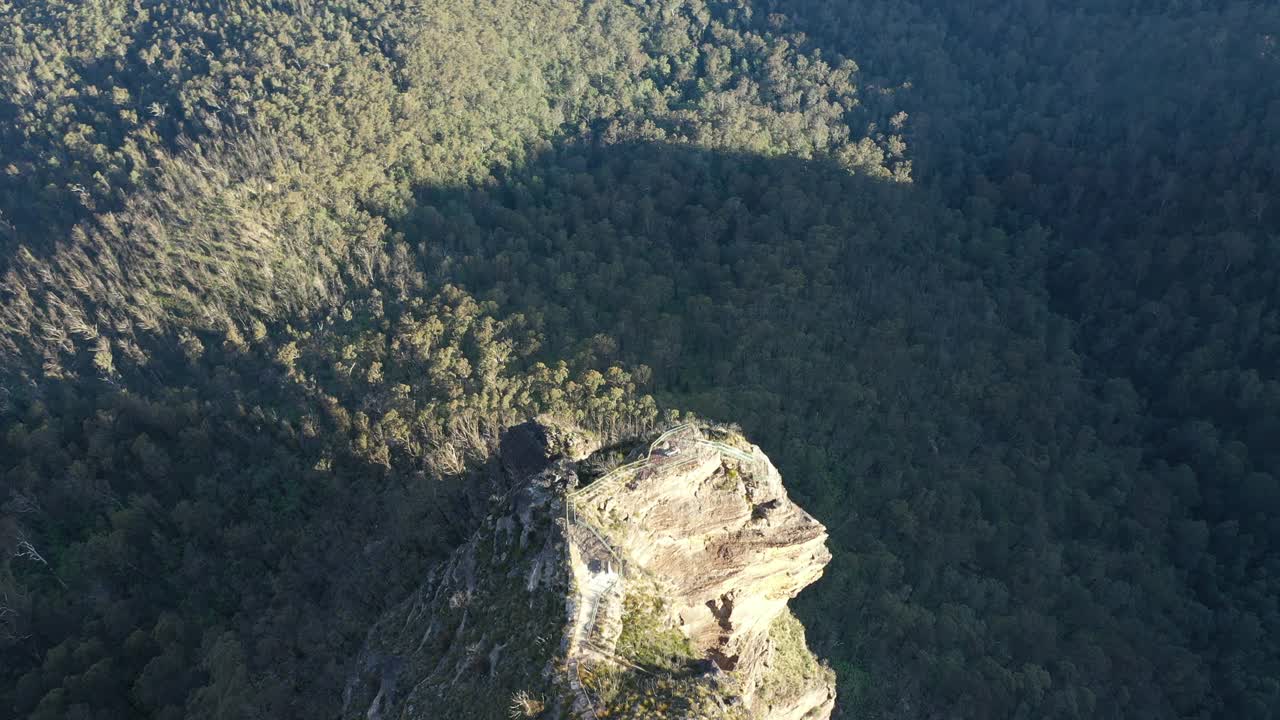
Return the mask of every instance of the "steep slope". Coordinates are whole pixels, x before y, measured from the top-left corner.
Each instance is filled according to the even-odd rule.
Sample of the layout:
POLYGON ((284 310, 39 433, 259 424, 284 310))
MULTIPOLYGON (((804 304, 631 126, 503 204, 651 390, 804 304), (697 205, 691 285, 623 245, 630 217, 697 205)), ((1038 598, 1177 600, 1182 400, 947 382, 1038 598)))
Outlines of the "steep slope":
POLYGON ((829 717, 834 705, 834 676, 805 648, 803 630, 786 609, 787 601, 820 576, 829 558, 824 527, 788 500, 779 475, 762 452, 733 431, 692 424, 678 425, 657 437, 597 450, 581 431, 532 422, 511 431, 504 440, 499 465, 513 484, 483 527, 445 563, 431 571, 421 588, 373 628, 345 696, 346 716, 371 718, 490 717, 657 718, 756 718, 774 720, 829 717))

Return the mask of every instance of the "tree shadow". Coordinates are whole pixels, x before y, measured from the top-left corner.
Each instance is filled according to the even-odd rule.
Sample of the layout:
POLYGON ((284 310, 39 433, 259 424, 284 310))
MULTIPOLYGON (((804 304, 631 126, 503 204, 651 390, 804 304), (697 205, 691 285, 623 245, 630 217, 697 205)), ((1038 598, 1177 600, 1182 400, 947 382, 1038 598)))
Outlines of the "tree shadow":
MULTIPOLYGON (((834 558, 825 577, 795 603, 816 650, 840 669, 842 683, 866 673, 890 677, 909 664, 891 608, 904 585, 915 585, 921 623, 970 583, 998 582, 1027 569, 1026 563, 985 557, 983 499, 1023 493, 1013 467, 1088 421, 1075 415, 1089 395, 1073 372, 1069 328, 1045 310, 1042 295, 1043 237, 1005 235, 947 209, 919 188, 854 173, 830 159, 803 159, 649 142, 560 144, 472 185, 418 188, 414 210, 395 225, 369 285, 350 292, 383 313, 353 322, 353 336, 373 327, 383 333, 422 293, 457 284, 517 327, 504 348, 528 368, 560 359, 600 372, 583 383, 608 384, 610 366, 624 366, 660 404, 736 424, 773 459, 795 499, 828 526, 834 558)), ((209 367, 210 389, 227 397, 280 382, 287 356, 255 358, 253 371, 221 375, 209 367)), ((304 437, 301 408, 316 401, 306 394, 252 395, 258 403, 245 411, 257 427, 286 423, 304 437)), ((425 526, 461 537, 479 502, 462 480, 443 488, 437 508, 450 508, 425 526)), ((155 356, 157 367, 117 379, 124 386, 181 384, 189 369, 172 337, 156 337, 170 349, 155 356)), ((460 375, 483 376, 493 358, 480 351, 455 364, 460 375)), ((866 699, 852 691, 842 702, 853 708, 866 699)), ((92 358, 85 355, 77 369, 92 374, 92 358)), ((1066 464, 1076 449, 1055 449, 1066 464)), ((317 366, 311 380, 336 371, 317 366)), ((1038 661, 1030 649, 1017 662, 1038 661)), ((206 347, 224 340, 203 335, 206 347)))
POLYGON ((865 629, 882 623, 885 562, 912 577, 930 578, 952 564, 969 563, 974 577, 1001 575, 1009 570, 982 566, 973 545, 948 546, 941 535, 911 534, 902 526, 922 522, 957 523, 975 534, 980 518, 954 519, 945 507, 922 507, 919 519, 894 518, 896 506, 923 493, 938 493, 964 505, 978 492, 984 468, 1051 436, 1054 422, 1076 425, 1065 408, 1089 394, 1073 384, 1068 327, 1045 311, 1038 279, 1043 273, 1044 238, 1034 233, 1013 237, 961 217, 918 188, 852 172, 831 160, 741 153, 649 142, 563 144, 469 187, 421 188, 415 210, 396 229, 405 248, 392 254, 414 257, 435 283, 452 283, 532 323, 541 343, 530 363, 569 357, 583 366, 632 368, 662 405, 737 424, 772 457, 797 500, 828 526, 835 558, 823 579, 796 603, 815 647, 849 679, 870 647, 880 648, 872 670, 887 670, 892 633, 870 638, 865 629), (1028 429, 1029 408, 1054 395, 1065 399, 1045 425, 1028 429))

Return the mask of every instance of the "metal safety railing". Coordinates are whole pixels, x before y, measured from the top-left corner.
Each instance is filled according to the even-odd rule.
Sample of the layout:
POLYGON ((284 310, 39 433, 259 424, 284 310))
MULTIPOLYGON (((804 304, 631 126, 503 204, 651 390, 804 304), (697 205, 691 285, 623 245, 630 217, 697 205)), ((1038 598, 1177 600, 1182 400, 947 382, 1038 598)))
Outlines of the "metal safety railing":
POLYGON ((697 427, 692 423, 685 423, 667 430, 650 443, 644 457, 615 468, 590 484, 569 493, 570 498, 586 498, 597 494, 607 488, 613 486, 632 473, 643 469, 651 464, 654 452, 657 448, 679 433, 697 427))

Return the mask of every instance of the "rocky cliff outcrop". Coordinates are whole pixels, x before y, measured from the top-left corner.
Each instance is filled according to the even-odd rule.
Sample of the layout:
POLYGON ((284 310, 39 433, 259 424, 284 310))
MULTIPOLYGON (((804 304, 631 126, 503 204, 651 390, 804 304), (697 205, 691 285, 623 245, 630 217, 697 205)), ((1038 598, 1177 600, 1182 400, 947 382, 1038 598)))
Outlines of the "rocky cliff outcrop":
POLYGON ((488 471, 504 473, 510 489, 472 539, 426 578, 421 588, 372 629, 346 692, 346 716, 353 718, 704 718, 790 720, 829 718, 834 702, 834 675, 807 650, 802 625, 786 610, 787 601, 819 577, 829 558, 824 527, 788 499, 778 472, 760 450, 731 430, 691 423, 645 438, 600 449, 585 432, 537 421, 509 431, 488 471))

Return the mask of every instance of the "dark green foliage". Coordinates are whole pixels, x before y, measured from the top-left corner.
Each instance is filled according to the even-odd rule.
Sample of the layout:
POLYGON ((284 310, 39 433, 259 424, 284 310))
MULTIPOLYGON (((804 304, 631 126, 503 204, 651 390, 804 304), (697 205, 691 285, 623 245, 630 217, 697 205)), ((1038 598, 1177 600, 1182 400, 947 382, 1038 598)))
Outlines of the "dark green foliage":
POLYGON ((1280 632, 1277 503, 1280 473, 1280 380, 1275 359, 1280 348, 1280 245, 1280 206, 1273 201, 1280 158, 1280 9, 1272 3, 1220 0, 1156 4, 1139 0, 1071 2, 991 2, 790 0, 773 5, 820 45, 857 56, 869 82, 893 89, 894 105, 880 114, 905 110, 916 174, 967 215, 1013 229, 1037 222, 1051 232, 1045 282, 1053 309, 1079 326, 1077 342, 1089 379, 1103 389, 1132 385, 1139 414, 1133 444, 1141 448, 1150 499, 1137 509, 1139 522, 1161 534, 1176 577, 1195 597, 1194 613, 1170 620, 1192 629, 1188 648, 1207 663, 1192 681, 1177 681, 1183 714, 1271 718, 1280 704, 1280 632))
POLYGON ((1018 713, 1070 715, 1086 696, 1088 713, 1169 714, 1203 698, 1203 660, 1188 652, 1200 603, 1170 575, 1163 548, 1188 499, 1169 496, 1132 448, 1141 419, 1132 386, 1119 380, 1095 393, 1071 349, 1072 327, 1047 311, 1043 289, 1025 285, 1045 263, 1046 236, 1035 227, 1013 237, 922 200, 908 188, 849 175, 836 165, 637 145, 567 148, 507 178, 499 189, 423 199, 435 224, 410 232, 452 239, 450 276, 521 311, 544 328, 546 347, 575 352, 582 361, 641 363, 650 368, 661 401, 738 421, 773 457, 802 503, 829 526, 837 553, 825 579, 799 605, 817 647, 850 680, 869 672, 872 688, 846 697, 843 708, 872 715, 889 711, 903 693, 990 716, 1018 713), (1097 658, 1130 663, 1131 672, 1118 676, 1097 658), (1176 617, 1173 623, 1148 623, 1148 617, 1176 617))
POLYGON ((608 436, 653 422, 654 406, 619 367, 523 362, 541 340, 518 316, 506 322, 456 289, 426 281, 435 254, 386 230, 413 205, 415 188, 486 180, 493 164, 513 163, 549 141, 571 136, 652 137, 717 146, 745 143, 765 153, 839 154, 849 167, 906 177, 900 156, 881 168, 875 139, 862 142, 844 124, 857 105, 851 65, 833 67, 745 30, 731 15, 717 21, 700 1, 661 7, 624 3, 436 2, 410 8, 377 3, 121 3, 0 3, 3 73, 0 121, 0 352, 4 559, 0 580, 0 705, 20 716, 290 717, 331 715, 351 657, 370 621, 411 586, 424 563, 466 534, 494 489, 471 474, 503 426, 541 412, 565 415, 608 436))
POLYGON ((21 715, 64 717, 82 705, 100 717, 132 716, 273 717, 322 714, 333 707, 344 684, 348 657, 379 613, 418 584, 423 566, 461 538, 496 487, 465 471, 489 453, 497 428, 542 411, 571 416, 589 426, 652 421, 652 404, 633 399, 629 377, 619 370, 576 376, 563 366, 510 375, 513 332, 468 298, 452 290, 438 300, 384 310, 381 301, 349 304, 307 333, 282 328, 271 338, 239 346, 206 335, 206 353, 184 367, 176 358, 163 366, 172 377, 162 385, 133 381, 133 393, 96 381, 51 383, 39 400, 17 401, 0 428, 0 479, 9 490, 7 533, 23 533, 48 560, 48 567, 21 557, 4 564, 5 596, 32 598, 4 643, 7 701, 21 715), (386 361, 386 376, 371 380, 373 365, 386 361))
POLYGON ((331 717, 368 623, 420 582, 419 571, 469 533, 495 489, 478 470, 501 428, 539 412, 561 413, 611 436, 652 422, 661 404, 737 422, 773 456, 800 501, 830 527, 835 561, 797 607, 814 647, 840 674, 840 717, 1273 717, 1280 704, 1280 442, 1280 249, 1274 168, 1280 167, 1280 15, 1265 2, 802 0, 300 2, 0 2, 0 715, 20 717, 331 717))

